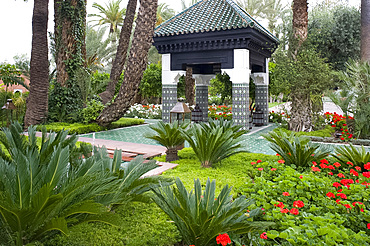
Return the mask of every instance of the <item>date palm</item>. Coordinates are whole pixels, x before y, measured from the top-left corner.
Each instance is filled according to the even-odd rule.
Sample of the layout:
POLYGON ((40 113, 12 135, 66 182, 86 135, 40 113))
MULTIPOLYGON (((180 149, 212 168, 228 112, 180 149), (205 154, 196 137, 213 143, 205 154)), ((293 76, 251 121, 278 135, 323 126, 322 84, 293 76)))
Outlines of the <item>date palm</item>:
POLYGON ((168 4, 164 3, 162 3, 158 5, 157 12, 157 19, 156 26, 160 25, 161 24, 175 15, 175 11, 173 9, 169 8, 168 4))
POLYGON ((115 58, 113 61, 112 67, 110 75, 110 80, 107 86, 106 91, 100 94, 103 104, 105 104, 112 100, 115 90, 116 85, 118 82, 122 73, 126 60, 129 46, 132 28, 133 22, 135 17, 137 1, 135 0, 129 0, 127 7, 126 14, 120 35, 119 41, 115 58))
POLYGON ((124 19, 123 18, 126 12, 126 9, 120 9, 120 4, 123 0, 119 0, 115 1, 113 0, 106 4, 104 8, 103 6, 97 3, 93 3, 92 7, 96 9, 101 13, 97 14, 90 14, 87 16, 92 17, 97 17, 95 21, 99 22, 95 25, 109 25, 109 33, 112 34, 116 33, 118 31, 118 27, 122 25, 124 19))
POLYGON ((297 46, 295 48, 295 56, 298 50, 298 49, 301 45, 307 38, 308 32, 308 5, 307 0, 293 0, 293 32, 294 38, 297 42, 297 46))
POLYGON ((30 67, 30 93, 27 102, 27 108, 24 122, 25 126, 34 125, 41 123, 46 118, 48 110, 48 100, 49 78, 48 44, 47 36, 48 16, 48 0, 35 0, 34 5, 32 23, 32 31, 33 35, 32 40, 32 45, 30 67))
POLYGON ((156 20, 156 16, 158 0, 148 0, 146 1, 141 1, 138 16, 136 22, 136 27, 128 61, 123 82, 115 101, 104 109, 97 119, 98 125, 107 125, 114 121, 119 120, 131 105, 137 93, 142 76, 147 64, 147 59, 148 51, 151 45, 156 20))
POLYGON ((368 61, 370 64, 370 1, 368 0, 361 0, 361 59, 364 61, 368 61))

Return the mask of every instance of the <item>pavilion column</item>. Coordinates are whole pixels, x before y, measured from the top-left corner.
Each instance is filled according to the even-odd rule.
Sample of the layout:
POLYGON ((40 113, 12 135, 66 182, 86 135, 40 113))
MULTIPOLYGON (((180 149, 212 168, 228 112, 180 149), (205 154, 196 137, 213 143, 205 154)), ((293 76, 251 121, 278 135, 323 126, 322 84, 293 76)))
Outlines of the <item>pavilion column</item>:
POLYGON ((170 122, 170 112, 177 102, 177 84, 181 75, 185 74, 185 72, 183 71, 171 71, 171 59, 170 54, 163 54, 162 57, 162 118, 163 122, 167 123, 170 122))
POLYGON ((210 80, 216 76, 214 75, 213 75, 196 74, 192 76, 195 78, 196 86, 196 104, 198 104, 203 113, 203 117, 202 121, 204 122, 208 121, 208 88, 210 84, 210 80))
POLYGON ((252 75, 253 79, 256 86, 255 93, 255 104, 256 108, 258 107, 263 113, 263 125, 267 125, 268 123, 269 112, 268 105, 268 92, 269 78, 269 74, 267 73, 255 73, 252 75))
POLYGON ((249 50, 245 49, 234 49, 234 69, 223 69, 222 71, 227 73, 229 75, 232 82, 232 111, 234 124, 241 125, 243 126, 243 129, 248 130, 249 128, 249 83, 250 79, 249 58, 249 50))

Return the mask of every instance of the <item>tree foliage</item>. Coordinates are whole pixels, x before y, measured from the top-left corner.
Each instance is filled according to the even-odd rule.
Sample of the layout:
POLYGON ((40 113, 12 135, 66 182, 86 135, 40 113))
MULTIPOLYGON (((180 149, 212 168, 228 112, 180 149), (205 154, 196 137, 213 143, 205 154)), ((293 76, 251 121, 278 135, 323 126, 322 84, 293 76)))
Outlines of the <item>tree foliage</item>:
POLYGON ((150 64, 144 72, 143 75, 139 88, 140 89, 139 93, 145 98, 149 99, 155 97, 159 98, 162 94, 162 69, 161 64, 157 63, 159 64, 150 64))
POLYGON ((321 53, 322 56, 327 58, 329 62, 335 70, 345 70, 345 64, 350 59, 359 59, 360 55, 360 41, 361 23, 360 25, 361 16, 360 12, 357 8, 340 5, 334 8, 319 6, 310 13, 309 32, 308 40, 314 45, 316 46, 316 50, 321 53))

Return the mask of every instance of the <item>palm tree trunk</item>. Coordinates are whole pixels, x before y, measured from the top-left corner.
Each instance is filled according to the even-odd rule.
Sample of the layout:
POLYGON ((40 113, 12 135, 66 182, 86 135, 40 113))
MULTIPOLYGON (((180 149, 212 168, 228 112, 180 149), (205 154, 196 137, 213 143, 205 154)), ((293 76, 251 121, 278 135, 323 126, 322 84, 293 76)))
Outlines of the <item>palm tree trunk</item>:
POLYGON ((176 147, 172 148, 170 148, 166 150, 166 162, 169 162, 179 160, 178 153, 178 151, 176 147))
POLYGON ((190 105, 188 106, 194 105, 194 94, 195 79, 192 77, 193 73, 192 68, 190 67, 186 67, 185 85, 185 92, 186 102, 190 105))
POLYGON ((48 109, 49 70, 48 51, 47 29, 48 23, 48 0, 35 0, 34 3, 32 26, 32 31, 33 35, 32 40, 32 46, 30 66, 30 92, 27 101, 27 108, 24 123, 25 127, 41 123, 47 115, 48 109))
POLYGON ((115 59, 114 59, 111 71, 110 77, 110 81, 107 86, 106 91, 100 94, 103 104, 111 101, 114 96, 115 88, 118 82, 124 67, 127 55, 131 34, 133 21, 135 16, 136 10, 137 0, 129 0, 126 10, 126 14, 123 25, 121 30, 119 42, 115 59))
POLYGON ((311 114, 312 110, 312 104, 311 100, 310 95, 309 93, 305 94, 306 93, 299 93, 299 91, 293 91, 295 92, 291 94, 292 102, 291 113, 291 117, 289 123, 289 129, 293 131, 299 132, 300 131, 309 131, 311 130, 312 122, 312 118, 311 114))
POLYGON ((292 50, 294 51, 294 55, 296 55, 298 50, 302 44, 307 38, 308 32, 308 5, 307 0, 293 0, 293 32, 295 41, 293 42, 294 46, 292 50))
POLYGON ((368 61, 370 64, 370 0, 361 0, 361 60, 364 61, 368 61))
POLYGON ((121 118, 130 106, 136 95, 145 69, 147 65, 147 58, 149 49, 151 45, 156 19, 156 13, 158 2, 158 0, 142 0, 140 5, 139 12, 136 23, 136 29, 135 31, 127 67, 122 85, 115 101, 104 109, 97 119, 99 125, 105 126, 121 118))

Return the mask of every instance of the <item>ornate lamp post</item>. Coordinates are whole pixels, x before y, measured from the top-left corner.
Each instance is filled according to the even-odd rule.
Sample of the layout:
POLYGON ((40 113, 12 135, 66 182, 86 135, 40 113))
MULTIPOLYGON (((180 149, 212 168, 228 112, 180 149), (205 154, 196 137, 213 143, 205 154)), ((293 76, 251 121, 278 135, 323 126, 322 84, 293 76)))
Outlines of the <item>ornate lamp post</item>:
POLYGON ((170 114, 170 123, 175 122, 173 121, 178 121, 179 125, 180 124, 185 121, 187 115, 189 115, 190 120, 191 122, 191 111, 185 103, 181 102, 177 102, 175 106, 171 109, 170 114))

